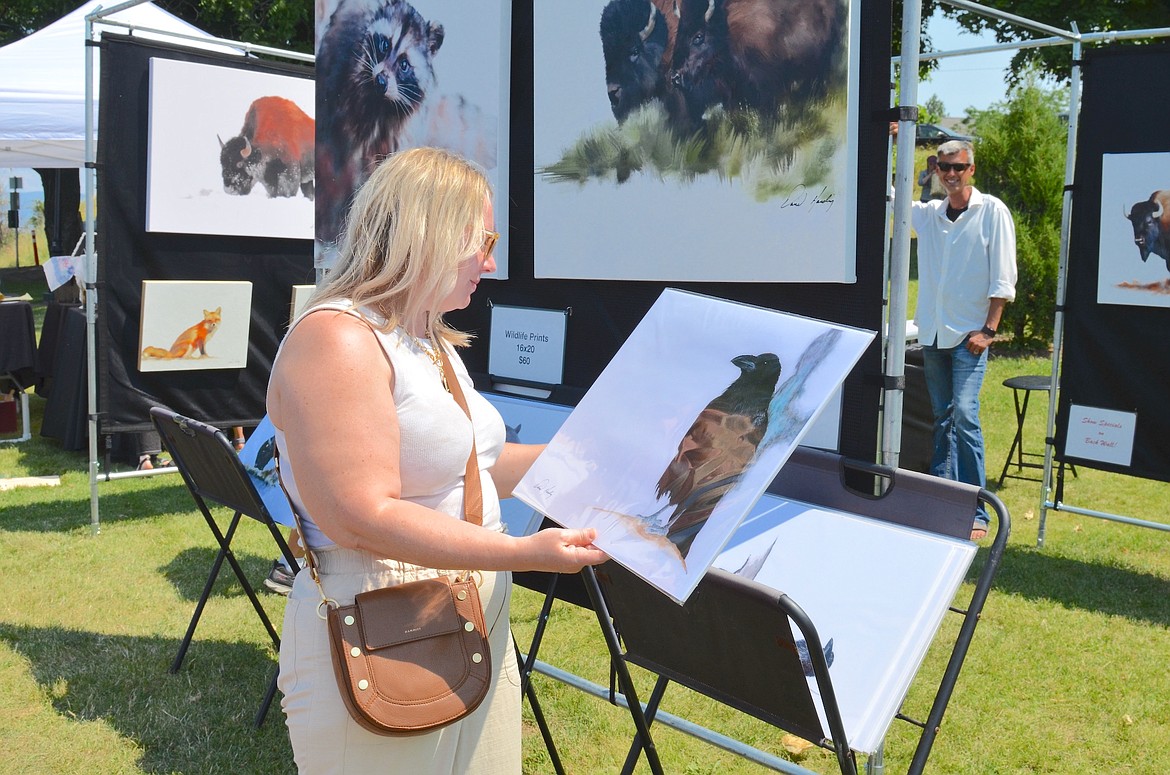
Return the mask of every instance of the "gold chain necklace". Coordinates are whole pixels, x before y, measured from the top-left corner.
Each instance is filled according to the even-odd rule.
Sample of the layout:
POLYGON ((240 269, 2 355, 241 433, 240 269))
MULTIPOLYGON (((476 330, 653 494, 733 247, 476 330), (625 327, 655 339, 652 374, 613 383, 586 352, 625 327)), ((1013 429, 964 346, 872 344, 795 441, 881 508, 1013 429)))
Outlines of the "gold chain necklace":
POLYGON ((427 335, 427 339, 431 347, 429 347, 413 334, 409 334, 420 351, 429 357, 432 362, 439 370, 441 379, 445 390, 450 393, 450 389, 447 379, 446 370, 443 365, 442 355, 438 344, 435 340, 432 333, 428 328, 427 335))

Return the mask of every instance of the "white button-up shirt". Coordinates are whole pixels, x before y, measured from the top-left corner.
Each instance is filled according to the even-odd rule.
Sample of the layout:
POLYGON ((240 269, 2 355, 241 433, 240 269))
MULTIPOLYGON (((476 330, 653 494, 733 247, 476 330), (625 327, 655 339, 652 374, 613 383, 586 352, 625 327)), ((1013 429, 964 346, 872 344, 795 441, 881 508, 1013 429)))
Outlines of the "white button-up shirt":
POLYGON ((912 203, 911 223, 918 235, 918 266, 919 288, 915 318, 920 341, 927 344, 936 343, 940 349, 958 346, 970 332, 980 330, 985 324, 991 298, 1014 299, 1017 276, 1015 229, 1011 214, 1003 202, 972 187, 968 208, 953 223, 946 217, 948 199, 912 203))

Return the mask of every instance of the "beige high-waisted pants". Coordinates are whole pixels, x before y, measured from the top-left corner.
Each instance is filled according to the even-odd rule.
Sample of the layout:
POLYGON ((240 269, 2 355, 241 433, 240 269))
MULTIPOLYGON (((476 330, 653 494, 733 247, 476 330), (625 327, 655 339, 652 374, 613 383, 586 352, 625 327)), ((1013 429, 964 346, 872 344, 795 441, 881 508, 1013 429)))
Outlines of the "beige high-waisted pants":
MULTIPOLYGON (((321 595, 307 572, 297 574, 284 616, 278 685, 283 694, 282 704, 298 770, 301 775, 374 775, 378 773, 409 773, 413 775, 516 775, 521 772, 521 715, 520 682, 509 627, 510 573, 485 572, 480 590, 495 672, 490 690, 478 710, 460 721, 425 735, 394 737, 377 735, 364 729, 351 719, 341 698, 332 667, 326 622, 317 616, 321 595)), ((351 604, 356 593, 438 575, 435 571, 390 560, 380 560, 365 552, 332 547, 315 552, 325 593, 341 605, 351 604)))

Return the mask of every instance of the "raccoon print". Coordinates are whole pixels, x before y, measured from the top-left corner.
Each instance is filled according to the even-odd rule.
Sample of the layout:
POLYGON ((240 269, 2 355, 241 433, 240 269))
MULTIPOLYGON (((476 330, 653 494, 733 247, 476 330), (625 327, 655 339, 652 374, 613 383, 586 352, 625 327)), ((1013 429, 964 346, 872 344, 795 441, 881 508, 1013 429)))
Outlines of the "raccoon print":
POLYGON ((365 182, 378 162, 401 147, 405 122, 422 107, 436 84, 433 60, 444 40, 444 26, 427 20, 406 0, 340 0, 320 41, 316 58, 317 88, 316 236, 319 243, 334 244, 340 236, 345 214, 356 190, 365 182))

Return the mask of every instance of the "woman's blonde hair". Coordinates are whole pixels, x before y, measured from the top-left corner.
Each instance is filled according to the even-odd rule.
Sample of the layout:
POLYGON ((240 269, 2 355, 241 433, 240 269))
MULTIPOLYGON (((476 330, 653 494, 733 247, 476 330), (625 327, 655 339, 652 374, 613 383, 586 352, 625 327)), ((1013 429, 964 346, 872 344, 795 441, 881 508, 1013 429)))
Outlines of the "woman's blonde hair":
POLYGON ((384 332, 419 319, 425 320, 430 333, 455 344, 465 345, 470 337, 448 326, 436 307, 454 289, 460 264, 482 247, 484 236, 484 204, 491 188, 483 172, 470 161, 447 151, 434 148, 415 148, 397 153, 383 161, 357 193, 348 216, 335 265, 308 304, 348 299, 357 307, 367 306, 385 317, 384 332))

